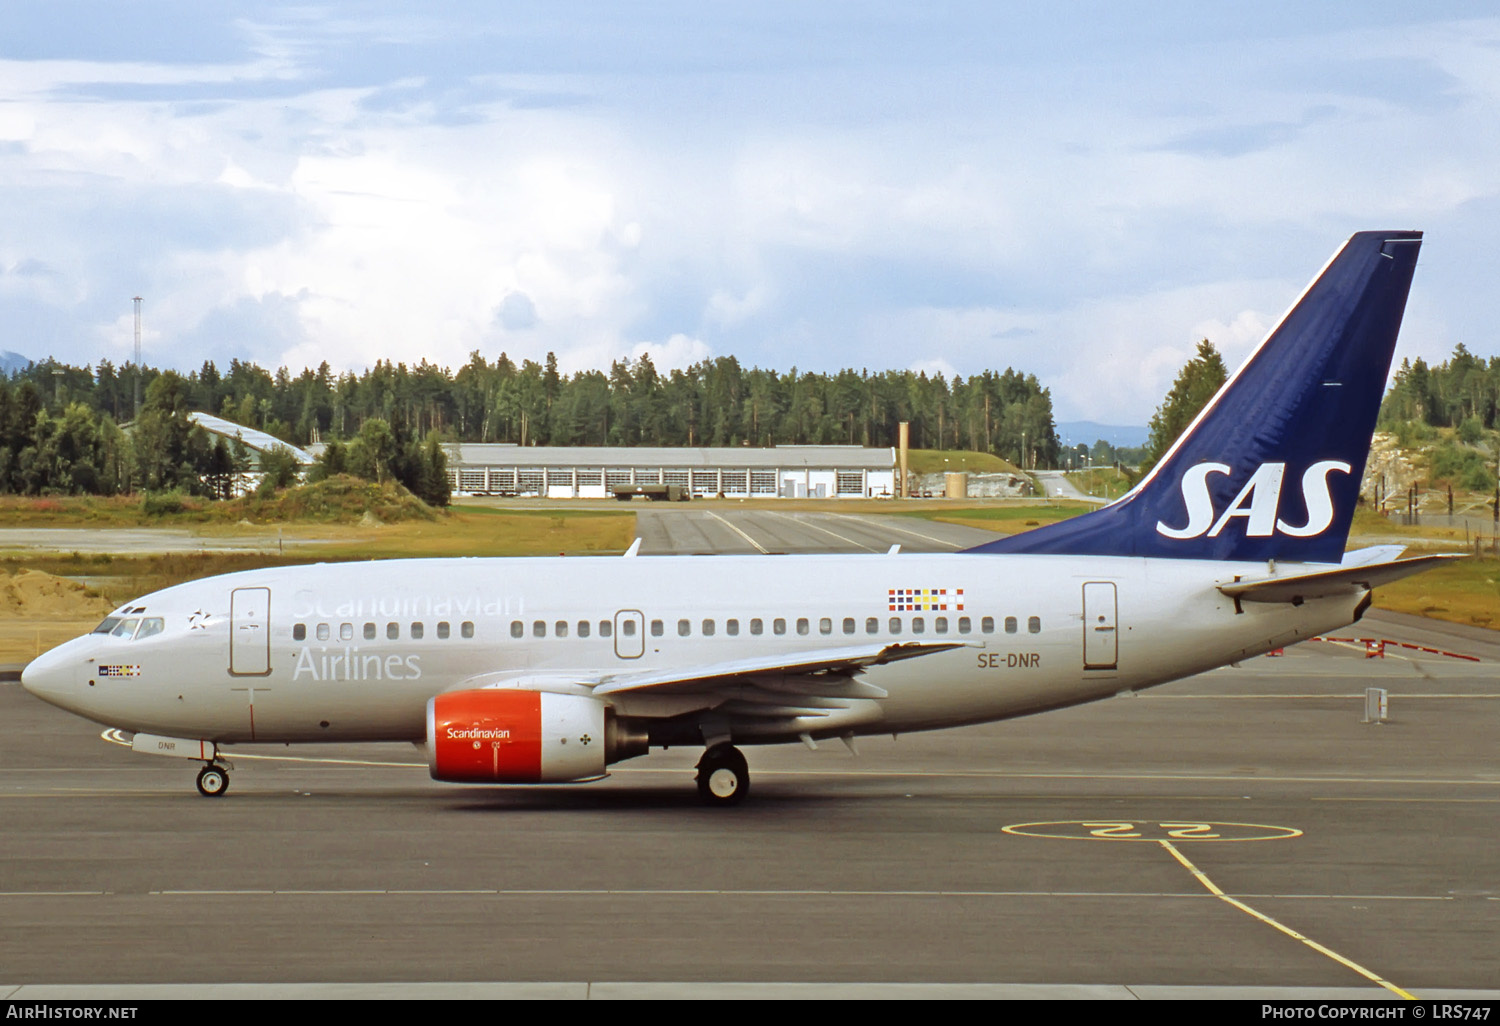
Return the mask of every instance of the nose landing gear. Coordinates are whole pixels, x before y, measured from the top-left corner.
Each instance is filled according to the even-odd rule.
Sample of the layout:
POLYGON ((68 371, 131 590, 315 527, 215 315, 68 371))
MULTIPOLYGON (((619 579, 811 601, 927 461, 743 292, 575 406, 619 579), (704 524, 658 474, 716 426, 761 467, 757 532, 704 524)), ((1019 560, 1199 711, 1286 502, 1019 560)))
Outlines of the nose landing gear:
POLYGON ((228 771, 225 767, 212 763, 205 765, 198 775, 196 783, 200 794, 206 797, 217 797, 223 795, 229 786, 229 776, 228 771))

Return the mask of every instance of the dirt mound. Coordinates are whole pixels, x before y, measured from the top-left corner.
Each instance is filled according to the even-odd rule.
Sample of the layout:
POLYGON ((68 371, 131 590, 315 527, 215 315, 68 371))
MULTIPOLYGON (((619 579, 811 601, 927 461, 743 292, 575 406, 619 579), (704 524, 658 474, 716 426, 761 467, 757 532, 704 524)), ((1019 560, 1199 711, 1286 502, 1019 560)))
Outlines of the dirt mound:
POLYGON ((321 481, 280 491, 269 497, 253 494, 224 505, 231 513, 265 522, 305 520, 364 524, 365 518, 373 517, 383 524, 415 520, 435 520, 439 514, 398 484, 391 482, 380 484, 343 475, 338 475, 321 481))
POLYGON ((0 615, 17 616, 73 616, 102 615, 114 608, 108 599, 90 593, 84 585, 70 579, 34 570, 23 570, 16 574, 0 574, 0 615))

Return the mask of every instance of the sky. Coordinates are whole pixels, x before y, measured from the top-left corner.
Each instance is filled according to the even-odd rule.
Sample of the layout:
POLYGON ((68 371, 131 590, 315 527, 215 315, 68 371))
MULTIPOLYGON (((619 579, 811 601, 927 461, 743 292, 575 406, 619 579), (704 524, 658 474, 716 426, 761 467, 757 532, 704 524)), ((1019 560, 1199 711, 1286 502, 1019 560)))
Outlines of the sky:
POLYGON ((1483 357, 1499 355, 1500 8, 1470 2, 1053 3, 642 2, 266 3, 7 1, 0 43, 0 348, 81 365, 133 358, 133 296, 143 296, 145 363, 194 370, 205 360, 360 370, 380 359, 458 367, 473 353, 541 361, 550 350, 569 373, 647 354, 664 369, 722 355, 775 370, 912 369, 952 376, 1014 366, 1049 387, 1058 419, 1143 425, 1204 336, 1236 366, 1352 232, 1415 227, 1427 233, 1397 356, 1442 362, 1459 342, 1483 357))

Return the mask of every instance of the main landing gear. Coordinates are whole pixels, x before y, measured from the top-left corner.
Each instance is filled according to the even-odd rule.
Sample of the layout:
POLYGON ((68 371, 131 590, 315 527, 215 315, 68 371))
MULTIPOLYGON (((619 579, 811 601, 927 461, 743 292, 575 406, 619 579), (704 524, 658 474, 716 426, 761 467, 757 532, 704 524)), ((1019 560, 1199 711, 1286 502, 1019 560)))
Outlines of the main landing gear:
POLYGON ((724 806, 738 804, 749 791, 750 781, 747 762, 739 750, 727 743, 720 743, 708 748, 698 763, 696 780, 701 799, 708 805, 724 806))
POLYGON ((205 765, 198 775, 196 783, 199 793, 206 797, 217 797, 223 795, 229 786, 229 774, 227 768, 214 763, 210 763, 205 765))

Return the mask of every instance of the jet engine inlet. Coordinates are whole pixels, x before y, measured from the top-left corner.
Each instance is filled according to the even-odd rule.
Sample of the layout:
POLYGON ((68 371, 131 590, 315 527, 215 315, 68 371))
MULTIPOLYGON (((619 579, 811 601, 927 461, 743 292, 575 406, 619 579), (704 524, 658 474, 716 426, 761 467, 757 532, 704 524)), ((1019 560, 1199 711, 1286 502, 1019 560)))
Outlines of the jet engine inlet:
MULTIPOLYGON (((428 702, 427 739, 430 774, 435 779, 453 782, 500 783, 564 782, 603 776, 609 744, 605 704, 593 698, 513 689, 480 689, 438 695, 428 702)), ((627 732, 625 744, 627 751, 633 744, 633 735, 627 732)))

